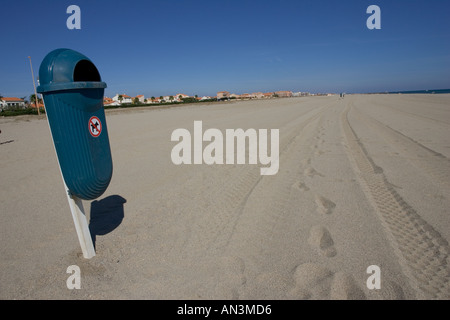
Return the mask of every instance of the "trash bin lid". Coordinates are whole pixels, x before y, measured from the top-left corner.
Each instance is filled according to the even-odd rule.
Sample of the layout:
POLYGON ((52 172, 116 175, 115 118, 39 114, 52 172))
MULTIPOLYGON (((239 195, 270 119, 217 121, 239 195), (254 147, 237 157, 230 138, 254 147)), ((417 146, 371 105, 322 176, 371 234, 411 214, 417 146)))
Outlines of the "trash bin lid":
POLYGON ((75 89, 86 88, 105 88, 107 87, 106 83, 101 81, 100 75, 96 67, 89 58, 82 54, 73 50, 61 48, 48 53, 41 63, 39 71, 39 84, 37 91, 40 93, 55 91, 75 89))

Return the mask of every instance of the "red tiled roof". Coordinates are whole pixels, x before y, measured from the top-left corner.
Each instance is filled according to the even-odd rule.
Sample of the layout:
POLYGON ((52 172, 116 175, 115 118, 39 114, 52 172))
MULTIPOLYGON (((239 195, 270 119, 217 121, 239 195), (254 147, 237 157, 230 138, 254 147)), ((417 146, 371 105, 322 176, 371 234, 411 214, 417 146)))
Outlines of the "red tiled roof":
POLYGON ((1 100, 6 101, 13 101, 22 102, 25 100, 23 99, 22 99, 14 97, 5 97, 1 98, 1 100))
MULTIPOLYGON (((40 108, 44 108, 44 104, 40 103, 38 103, 38 107, 40 108)), ((36 108, 36 107, 35 103, 31 103, 30 106, 32 108, 36 108)))

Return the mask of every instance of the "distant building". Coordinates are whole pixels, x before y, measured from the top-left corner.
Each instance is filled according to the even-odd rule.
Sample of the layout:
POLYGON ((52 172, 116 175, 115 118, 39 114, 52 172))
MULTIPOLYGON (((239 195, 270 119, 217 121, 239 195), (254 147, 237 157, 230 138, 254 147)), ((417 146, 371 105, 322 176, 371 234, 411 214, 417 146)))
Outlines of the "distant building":
MULTIPOLYGON (((40 109, 44 109, 45 107, 43 103, 42 102, 38 102, 38 106, 40 109)), ((36 104, 33 102, 34 103, 30 103, 29 106, 31 108, 36 108, 36 104)), ((41 99, 38 100, 42 101, 41 99)))
POLYGON ((144 95, 138 95, 134 98, 133 99, 133 103, 135 98, 137 98, 140 104, 141 103, 143 104, 145 101, 144 95))
POLYGON ((234 94, 234 93, 230 95, 230 98, 239 99, 241 98, 241 96, 237 94, 234 94))
POLYGON ((147 103, 161 103, 160 98, 156 97, 152 97, 152 98, 147 99, 147 103))
POLYGON ((116 101, 120 103, 121 104, 125 104, 129 103, 131 104, 133 102, 131 97, 125 94, 117 94, 111 99, 114 101, 116 101), (119 99, 119 96, 123 97, 122 98, 122 100, 119 99))
POLYGON ((292 97, 292 91, 278 91, 274 93, 277 95, 279 96, 277 97, 292 97))
POLYGON ((263 94, 263 98, 272 98, 274 93, 272 92, 268 92, 263 94))
POLYGON ((103 102, 103 104, 105 107, 110 106, 117 106, 121 104, 117 101, 112 100, 114 99, 108 97, 104 97, 103 102))
POLYGON ((163 100, 166 102, 171 102, 178 101, 178 98, 174 95, 165 95, 167 96, 163 96, 163 100))
POLYGON ((217 92, 217 99, 219 100, 230 99, 230 93, 227 91, 219 91, 221 92, 217 92))
POLYGON ((261 92, 256 92, 251 94, 252 98, 260 99, 264 97, 264 94, 261 92))
POLYGON ((174 97, 178 100, 181 100, 185 98, 189 98, 190 96, 185 94, 179 93, 174 97))
POLYGON ((104 102, 104 106, 106 107, 111 106, 118 106, 121 104, 117 101, 107 101, 109 102, 104 102))
POLYGON ((246 93, 242 94, 241 95, 241 99, 251 99, 252 96, 250 95, 252 94, 246 93))
POLYGON ((2 109, 7 108, 25 108, 26 106, 24 99, 22 99, 14 97, 4 97, 0 99, 0 105, 2 109))

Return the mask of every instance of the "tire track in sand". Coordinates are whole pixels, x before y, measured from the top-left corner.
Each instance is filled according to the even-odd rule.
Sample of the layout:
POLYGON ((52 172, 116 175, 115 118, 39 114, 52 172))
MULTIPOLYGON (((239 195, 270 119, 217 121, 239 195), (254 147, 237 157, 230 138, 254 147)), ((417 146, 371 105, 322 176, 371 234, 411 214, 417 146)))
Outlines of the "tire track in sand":
POLYGON ((394 110, 394 112, 396 112, 400 114, 402 113, 414 118, 422 121, 424 120, 430 122, 434 124, 439 124, 450 125, 450 123, 439 119, 428 117, 427 116, 415 113, 399 108, 392 104, 385 101, 381 102, 377 100, 373 100, 372 102, 374 106, 375 105, 383 107, 387 109, 394 110))
MULTIPOLYGON (((220 188, 213 186, 199 190, 202 194, 195 203, 189 202, 184 209, 187 212, 194 212, 192 219, 195 223, 189 223, 189 232, 173 253, 178 256, 189 257, 195 260, 200 256, 206 254, 220 254, 228 245, 234 233, 240 218, 249 198, 265 176, 260 175, 260 165, 234 165, 222 168, 229 172, 220 182, 220 188)), ((279 158, 280 162, 306 124, 319 116, 328 105, 312 109, 284 123, 280 129, 279 152, 279 158)), ((203 168, 204 172, 220 169, 208 168, 203 168)))
MULTIPOLYGON (((241 200, 240 202, 232 201, 226 196, 224 205, 233 205, 238 213, 235 218, 231 226, 233 229, 226 233, 226 242, 222 245, 228 246, 239 219, 245 210, 248 210, 247 204, 249 199, 263 180, 267 178, 271 180, 283 175, 284 170, 280 167, 285 165, 285 161, 292 160, 292 153, 295 153, 298 149, 297 145, 301 139, 301 133, 316 120, 317 120, 330 105, 325 105, 302 117, 294 120, 284 127, 283 134, 280 133, 280 152, 279 156, 280 170, 275 177, 267 176, 263 176, 259 174, 259 168, 255 168, 257 171, 252 184, 249 180, 246 185, 247 193, 239 193, 241 200)), ((295 176, 291 174, 285 178, 282 186, 283 190, 278 187, 270 190, 270 196, 273 200, 270 205, 270 209, 266 207, 265 209, 271 212, 280 214, 285 205, 291 189, 294 182, 295 176)), ((273 230, 274 224, 278 219, 278 214, 276 218, 272 216, 271 222, 263 224, 273 230)), ((300 184, 298 188, 308 188, 300 184)), ((237 199, 234 195, 232 198, 237 199)), ((260 193, 259 189, 256 193, 260 193)), ((269 231, 270 235, 273 232, 269 231)), ((286 167, 292 167, 288 165, 286 167)))
POLYGON ((360 179, 365 187, 364 190, 374 205, 394 247, 401 265, 421 299, 450 299, 450 273, 449 260, 450 250, 447 241, 412 208, 402 198, 390 184, 380 169, 375 164, 359 141, 348 120, 348 113, 352 105, 348 105, 341 115, 341 125, 348 148, 347 149, 350 161, 355 165, 359 172, 360 179))
POLYGON ((390 144, 399 146, 396 150, 404 155, 409 162, 417 168, 422 170, 430 176, 432 177, 431 182, 440 184, 443 188, 450 188, 450 160, 442 154, 431 149, 412 139, 398 131, 384 124, 370 116, 354 108, 355 115, 358 119, 369 127, 374 129, 374 132, 390 144))

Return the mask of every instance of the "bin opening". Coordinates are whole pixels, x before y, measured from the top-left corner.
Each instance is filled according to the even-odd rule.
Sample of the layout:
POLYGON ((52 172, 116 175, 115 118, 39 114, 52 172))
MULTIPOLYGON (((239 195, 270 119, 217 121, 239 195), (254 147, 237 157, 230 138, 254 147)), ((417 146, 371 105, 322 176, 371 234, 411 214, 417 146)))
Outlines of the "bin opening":
POLYGON ((76 65, 74 69, 74 71, 73 78, 74 82, 89 82, 93 81, 97 82, 101 81, 100 75, 97 69, 94 64, 90 61, 86 60, 80 60, 76 65))

